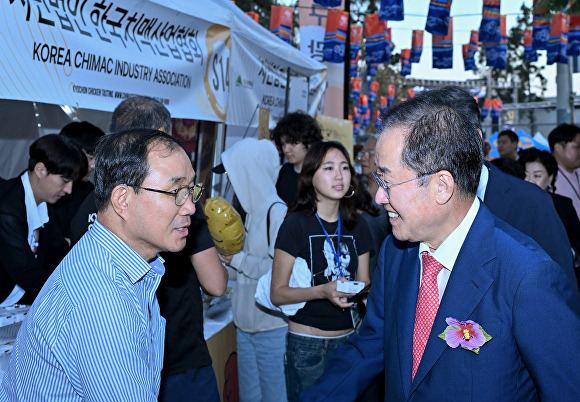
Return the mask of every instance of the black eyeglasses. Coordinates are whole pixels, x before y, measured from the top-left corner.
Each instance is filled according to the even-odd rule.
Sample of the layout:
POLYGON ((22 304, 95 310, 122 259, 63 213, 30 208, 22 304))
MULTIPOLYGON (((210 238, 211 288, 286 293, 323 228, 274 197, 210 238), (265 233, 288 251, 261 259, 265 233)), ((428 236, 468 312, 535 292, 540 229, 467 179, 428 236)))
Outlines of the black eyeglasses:
POLYGON ((387 198, 391 199, 390 194, 390 189, 393 187, 409 182, 427 177, 432 175, 436 173, 431 173, 417 177, 398 183, 393 184, 389 186, 380 178, 378 176, 375 172, 371 172, 378 186, 384 189, 387 195, 387 198))
POLYGON ((132 185, 126 185, 128 186, 145 190, 173 196, 175 199, 175 204, 179 206, 183 205, 187 200, 187 198, 191 195, 194 203, 199 200, 203 191, 204 187, 201 183, 199 183, 192 186, 183 186, 171 191, 167 191, 161 190, 138 186, 132 185))

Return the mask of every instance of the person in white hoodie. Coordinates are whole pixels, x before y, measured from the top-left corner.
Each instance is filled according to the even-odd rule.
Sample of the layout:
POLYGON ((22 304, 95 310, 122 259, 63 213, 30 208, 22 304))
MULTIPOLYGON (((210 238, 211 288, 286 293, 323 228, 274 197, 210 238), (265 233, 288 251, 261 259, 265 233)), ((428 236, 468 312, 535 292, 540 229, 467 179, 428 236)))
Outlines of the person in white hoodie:
POLYGON ((282 401, 286 399, 286 388, 284 366, 285 340, 287 329, 287 322, 284 315, 262 307, 256 303, 254 296, 259 278, 271 269, 278 230, 284 219, 287 209, 286 205, 277 194, 275 185, 280 167, 278 152, 271 141, 248 138, 238 142, 221 154, 222 162, 233 189, 242 207, 246 213, 245 223, 246 237, 242 251, 232 256, 219 256, 233 270, 237 284, 233 294, 233 306, 234 322, 237 328, 238 373, 240 401, 282 401))

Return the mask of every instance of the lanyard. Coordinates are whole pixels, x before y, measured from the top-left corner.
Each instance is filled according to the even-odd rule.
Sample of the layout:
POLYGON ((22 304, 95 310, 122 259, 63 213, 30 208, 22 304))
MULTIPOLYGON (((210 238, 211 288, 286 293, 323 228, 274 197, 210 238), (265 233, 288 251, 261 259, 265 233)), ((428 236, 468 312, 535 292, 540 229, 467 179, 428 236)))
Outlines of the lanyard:
POLYGON ((331 246, 339 272, 341 277, 345 277, 344 276, 341 266, 340 255, 340 249, 341 227, 341 220, 340 209, 338 212, 338 230, 337 249, 335 249, 334 245, 330 239, 328 234, 326 230, 323 225, 318 213, 315 214, 323 230, 327 240, 331 246))

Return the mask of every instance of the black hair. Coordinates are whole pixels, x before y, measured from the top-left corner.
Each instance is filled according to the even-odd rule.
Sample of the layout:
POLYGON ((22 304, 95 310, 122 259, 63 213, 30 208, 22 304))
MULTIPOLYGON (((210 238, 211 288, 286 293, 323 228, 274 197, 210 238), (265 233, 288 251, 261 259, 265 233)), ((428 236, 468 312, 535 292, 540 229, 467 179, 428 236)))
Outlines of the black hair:
MULTIPOLYGON (((293 212, 305 210, 310 211, 314 214, 316 210, 317 197, 313 182, 314 175, 321 166, 327 153, 332 149, 336 149, 342 153, 347 160, 351 176, 350 186, 347 195, 352 191, 358 192, 358 178, 350 162, 350 158, 347 150, 341 143, 333 141, 328 142, 319 142, 312 145, 307 151, 298 180, 298 192, 295 200, 288 210, 288 215, 293 212)), ((339 207, 342 221, 347 229, 351 230, 356 224, 357 219, 356 208, 356 198, 352 196, 347 198, 343 197, 340 201, 339 207)))
MULTIPOLYGON (((463 105, 457 109, 455 105, 459 98, 458 94, 465 93, 469 96, 465 91, 458 91, 451 87, 445 87, 441 89, 423 92, 405 102, 390 108, 382 115, 383 131, 393 127, 402 127, 408 129, 401 157, 402 164, 417 173, 417 177, 444 170, 450 171, 459 191, 465 197, 475 195, 479 184, 479 179, 483 162, 483 144, 479 129, 479 121, 476 125, 475 108, 463 105), (452 88, 452 100, 441 101, 452 88)), ((419 185, 425 185, 429 180, 419 180, 419 185)), ((472 102, 476 105, 474 100, 470 97, 472 102)))
POLYGON ((282 147, 282 141, 295 144, 300 143, 307 147, 314 143, 321 142, 323 139, 320 126, 316 120, 311 116, 301 111, 296 111, 298 112, 289 113, 281 119, 271 133, 271 139, 273 139, 278 147, 282 147))
POLYGON ((181 147, 177 140, 164 132, 152 129, 140 128, 133 128, 102 137, 96 149, 95 172, 95 192, 97 208, 101 212, 108 207, 113 189, 118 185, 123 184, 134 186, 135 193, 139 192, 138 186, 142 185, 149 172, 149 165, 148 158, 151 148, 158 145, 166 147, 170 152, 181 147))
POLYGON ((373 198, 369 191, 368 191, 366 182, 368 179, 367 177, 361 174, 362 175, 357 175, 359 181, 359 185, 354 197, 356 197, 356 209, 367 212, 371 216, 375 217, 379 216, 380 212, 379 208, 372 202, 373 198))
POLYGON ((548 174, 553 176, 551 184, 552 188, 554 188, 555 179, 558 173, 558 166, 557 162, 555 158, 550 152, 533 147, 520 151, 519 156, 518 162, 525 172, 525 167, 527 163, 537 162, 543 165, 546 170, 548 174))
POLYGON ((480 110, 478 105, 473 96, 463 89, 457 86, 445 86, 428 91, 425 91, 423 96, 429 97, 434 104, 449 106, 472 125, 476 127, 481 131, 481 127, 480 110))
POLYGON ((132 128, 143 127, 157 130, 161 130, 167 133, 171 133, 172 127, 171 115, 168 109, 160 102, 152 98, 145 96, 135 96, 122 101, 114 110, 110 126, 110 132, 116 132, 132 128))
POLYGON ((498 135, 498 139, 503 136, 508 136, 509 139, 511 143, 517 142, 515 143, 519 142, 519 136, 512 130, 502 130, 498 135))
POLYGON ((98 127, 86 121, 80 122, 71 122, 62 128, 59 134, 71 140, 76 145, 89 155, 93 155, 97 144, 100 138, 106 134, 98 127))
POLYGON ((30 145, 29 152, 28 171, 32 172, 38 163, 43 163, 49 174, 59 175, 66 179, 72 180, 76 180, 85 176, 88 168, 88 163, 86 157, 78 147, 65 137, 54 134, 50 134, 41 137, 30 145))
POLYGON ((500 157, 490 161, 493 165, 505 173, 518 178, 523 179, 525 178, 525 172, 520 164, 515 160, 511 158, 500 157))
POLYGON ((565 144, 574 140, 577 135, 580 134, 580 127, 576 126, 577 125, 563 123, 554 128, 548 135, 548 139, 549 145, 551 152, 554 152, 554 148, 556 144, 561 143, 565 144))

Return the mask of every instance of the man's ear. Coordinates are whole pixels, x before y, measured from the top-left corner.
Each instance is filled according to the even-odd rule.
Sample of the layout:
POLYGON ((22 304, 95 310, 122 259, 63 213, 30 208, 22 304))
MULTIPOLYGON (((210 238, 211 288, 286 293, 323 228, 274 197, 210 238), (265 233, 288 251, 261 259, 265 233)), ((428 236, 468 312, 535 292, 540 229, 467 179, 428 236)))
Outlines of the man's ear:
POLYGON ((45 177, 48 176, 49 173, 44 164, 45 163, 39 162, 37 162, 33 170, 34 174, 40 179, 45 177))
POLYGON ((453 177, 450 172, 444 170, 436 173, 436 202, 441 205, 446 204, 451 198, 455 190, 455 182, 453 177))
POLYGON ((554 144, 554 152, 561 153, 562 153, 564 148, 564 144, 560 142, 554 144))
POLYGON ((126 216, 129 205, 132 199, 133 192, 129 190, 129 187, 122 185, 117 185, 113 190, 111 194, 111 205, 116 214, 122 217, 126 216))

